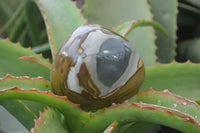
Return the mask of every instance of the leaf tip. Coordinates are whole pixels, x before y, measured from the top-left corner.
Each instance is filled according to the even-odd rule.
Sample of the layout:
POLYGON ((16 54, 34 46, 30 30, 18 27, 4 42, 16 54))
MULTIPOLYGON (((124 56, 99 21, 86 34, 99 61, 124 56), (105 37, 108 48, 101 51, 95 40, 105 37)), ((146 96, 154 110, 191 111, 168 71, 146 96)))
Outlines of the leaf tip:
MULTIPOLYGON (((51 70, 52 65, 47 61, 43 59, 43 60, 39 58, 37 58, 33 56, 23 56, 17 59, 24 60, 25 60, 33 62, 42 66, 50 70, 51 70)), ((40 54, 40 56, 41 56, 41 55, 40 54)))

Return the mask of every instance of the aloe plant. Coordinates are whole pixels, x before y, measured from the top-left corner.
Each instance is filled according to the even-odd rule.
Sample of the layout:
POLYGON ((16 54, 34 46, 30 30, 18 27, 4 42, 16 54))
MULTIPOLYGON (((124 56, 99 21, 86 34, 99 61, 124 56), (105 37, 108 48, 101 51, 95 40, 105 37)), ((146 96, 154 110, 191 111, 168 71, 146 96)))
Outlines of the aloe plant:
MULTIPOLYGON (((0 121, 4 126, 0 127, 0 131, 5 132, 17 132, 17 129, 10 129, 13 125, 10 123, 5 123, 11 116, 15 118, 22 127, 19 132, 54 133, 125 133, 134 132, 138 133, 151 132, 158 132, 165 127, 175 132, 200 133, 200 114, 199 89, 200 65, 188 61, 181 64, 176 61, 184 61, 189 59, 198 63, 199 36, 186 40, 176 40, 177 36, 177 26, 185 26, 177 20, 178 10, 192 13, 194 15, 200 16, 199 9, 200 11, 199 2, 190 0, 183 0, 178 2, 177 0, 169 0, 165 1, 159 0, 127 0, 123 1, 119 0, 76 0, 77 4, 69 0, 57 0, 53 1, 43 0, 26 0, 13 2, 14 1, 0 1, 0 67, 0 105, 4 108, 1 108, 0 121), (144 62, 146 75, 145 80, 139 92, 132 98, 122 103, 114 103, 110 106, 97 110, 82 110, 79 105, 72 102, 65 96, 59 96, 53 93, 51 84, 50 73, 52 67, 52 63, 58 50, 63 43, 77 27, 86 23, 94 23, 99 24, 120 34, 129 40, 136 48, 144 62), (3 110, 9 111, 4 117, 3 110), (178 48, 176 52, 176 42, 178 42, 178 48)), ((200 32, 197 29, 195 33, 200 32)))

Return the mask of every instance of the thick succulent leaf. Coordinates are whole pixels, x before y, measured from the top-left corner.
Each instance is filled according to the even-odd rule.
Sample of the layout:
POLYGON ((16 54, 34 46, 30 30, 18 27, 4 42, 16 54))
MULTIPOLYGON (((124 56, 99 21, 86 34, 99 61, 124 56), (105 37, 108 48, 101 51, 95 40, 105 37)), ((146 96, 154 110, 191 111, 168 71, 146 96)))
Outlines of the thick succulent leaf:
MULTIPOLYGON (((29 130, 34 126, 34 120, 36 117, 28 108, 24 106, 24 104, 17 100, 2 100, 1 102, 0 100, 0 105, 4 107, 8 112, 9 110, 9 113, 13 115, 24 127, 29 130)), ((1 122, 3 120, 4 122, 4 119, 0 119, 1 122)))
POLYGON ((192 117, 191 116, 184 113, 179 112, 179 111, 160 106, 151 104, 141 103, 143 102, 137 103, 132 103, 126 102, 128 103, 120 104, 116 105, 108 109, 107 109, 101 114, 92 118, 81 131, 83 132, 92 133, 99 133, 103 131, 102 127, 103 128, 107 127, 109 125, 115 120, 120 124, 124 124, 132 122, 151 122, 151 123, 163 125, 176 129, 185 133, 200 133, 200 123, 197 121, 192 117))
POLYGON ((142 122, 149 122, 163 125, 168 126, 187 133, 196 133, 200 132, 200 123, 191 116, 173 109, 168 108, 156 105, 143 103, 133 103, 125 102, 124 104, 114 105, 111 108, 107 109, 102 113, 98 115, 92 116, 90 121, 88 121, 90 114, 83 112, 76 106, 68 101, 66 97, 61 96, 57 96, 49 92, 39 92, 36 90, 21 90, 15 87, 8 90, 0 91, 0 100, 3 100, 13 98, 17 98, 36 101, 44 103, 57 108, 64 114, 66 118, 69 122, 67 127, 71 128, 68 132, 73 131, 75 132, 78 131, 90 133, 97 132, 95 133, 101 132, 114 121, 118 121, 120 124, 124 124, 137 121, 142 122), (89 122, 86 124, 84 123, 89 122))
MULTIPOLYGON (((42 91, 39 91, 35 89, 21 90, 19 88, 15 87, 1 91, 0 92, 0 100, 13 99, 17 99, 30 100, 45 104, 56 108, 61 112, 62 112, 66 119, 66 123, 68 128, 69 128, 69 132, 74 132, 80 128, 82 128, 89 119, 90 115, 90 113, 83 112, 78 106, 79 105, 74 104, 70 101, 64 96, 59 96, 55 95, 51 92, 50 91, 46 92, 42 91)), ((105 126, 104 130, 106 128, 105 126)))
POLYGON ((118 123, 115 121, 110 125, 110 126, 106 128, 106 131, 105 129, 103 133, 115 133, 117 128, 118 123))
POLYGON ((158 64, 153 67, 146 68, 145 71, 146 73, 145 80, 141 88, 141 90, 146 90, 151 87, 157 91, 160 91, 165 89, 169 89, 169 91, 175 94, 182 96, 191 100, 195 100, 200 98, 200 90, 199 88, 200 84, 199 79, 200 73, 200 69, 199 64, 187 63, 172 63, 170 64, 158 64))
MULTIPOLYGON (((40 59, 45 62, 47 62, 41 55, 37 55, 34 53, 29 49, 22 48, 19 44, 14 44, 10 42, 7 40, 0 39, 0 50, 1 48, 0 57, 1 57, 0 60, 1 63, 0 68, 0 77, 2 77, 8 74, 8 73, 13 75, 16 76, 28 76, 33 77, 42 76, 46 78, 47 79, 49 79, 50 71, 47 69, 41 66, 34 63, 29 62, 24 60, 20 60, 18 59, 22 56, 26 56, 26 55, 35 57, 40 59)), ((20 86, 26 85, 23 80, 18 81, 18 84, 15 82, 13 81, 15 80, 9 81, 8 79, 6 80, 1 80, 1 89, 6 89, 6 84, 8 88, 9 88, 20 84, 20 86)), ((37 103, 30 102, 26 102, 26 106, 37 115, 38 111, 43 109, 43 105, 41 105, 37 103)), ((7 101, 5 102, 10 102, 10 105, 16 105, 14 104, 18 101, 7 101)), ((28 87, 31 83, 32 85, 35 84, 30 82, 28 83, 27 81, 27 85, 28 87)), ((48 82, 50 89, 50 83, 48 82)), ((11 110, 7 110, 10 112, 11 112, 11 110)), ((18 107, 16 106, 15 106, 16 108, 18 107)))
POLYGON ((156 57, 157 59, 155 52, 156 52, 155 39, 154 32, 152 28, 153 27, 138 27, 138 28, 132 31, 127 35, 127 39, 135 46, 141 57, 143 61, 145 66, 152 66, 156 64, 156 57))
POLYGON ((0 56, 0 63, 1 61, 0 70, 0 77, 2 77, 8 74, 10 74, 14 76, 27 76, 34 77, 41 76, 45 78, 46 79, 50 79, 50 71, 47 69, 37 64, 27 61, 17 59, 23 56, 32 56, 40 59, 46 61, 41 55, 37 55, 34 53, 29 49, 22 48, 19 44, 14 44, 7 40, 0 39, 0 51, 1 49, 0 56))
POLYGON ((36 88, 37 90, 44 91, 52 90, 50 81, 48 81, 41 77, 33 78, 31 78, 27 76, 21 77, 23 76, 19 77, 15 77, 10 75, 6 75, 4 78, 0 78, 0 90, 7 89, 12 88, 10 87, 14 87, 16 86, 22 89, 27 89, 36 88))
MULTIPOLYGON (((35 119, 38 114, 38 111, 43 109, 45 105, 41 105, 37 103, 21 101, 17 100, 2 100, 4 101, 0 101, 0 104, 19 121, 29 130, 34 126, 34 117, 35 119), (23 103, 25 103, 26 106, 25 107, 23 103)), ((0 79, 0 90, 2 90, 10 88, 16 86, 22 88, 20 89, 25 89, 36 88, 41 91, 44 91, 51 90, 51 83, 43 78, 42 77, 34 78, 30 78, 26 76, 24 77, 16 77, 9 75, 8 75, 3 78, 0 79)))
POLYGON ((114 31, 121 35, 125 37, 135 28, 138 27, 147 26, 151 26, 163 33, 166 37, 167 35, 167 33, 165 29, 158 23, 154 21, 138 20, 139 21, 134 22, 136 21, 132 21, 121 23, 119 27, 118 25, 117 29, 116 27, 114 31))
MULTIPOLYGON (((121 22, 125 22, 133 20, 143 19, 151 21, 152 20, 152 16, 147 0, 116 0, 86 0, 84 6, 82 10, 84 17, 88 19, 89 23, 96 23, 104 26, 108 28, 116 27, 116 26, 120 25, 121 22)), ((136 48, 140 54, 143 60, 145 65, 148 66, 154 65, 156 63, 156 59, 155 50, 156 52, 154 30, 152 27, 140 27, 134 30, 133 30, 128 34, 127 38, 136 48)))
POLYGON ((3 133, 29 133, 29 130, 27 129, 18 121, 2 107, 0 105, 0 115, 1 113, 0 118, 1 118, 0 121, 0 132, 3 133))
POLYGON ((50 63, 41 59, 31 56, 22 56, 24 57, 20 57, 19 59, 26 60, 36 63, 50 70, 50 72, 52 67, 50 63))
POLYGON ((55 56, 55 54, 63 43, 66 40, 73 30, 74 30, 79 26, 85 23, 85 21, 83 20, 79 10, 71 0, 57 0, 49 2, 49 0, 35 0, 42 14, 46 24, 46 29, 47 27, 49 41, 51 45, 51 49, 53 57, 55 56))
POLYGON ((125 1, 117 0, 95 0, 97 1, 91 0, 86 0, 84 5, 82 9, 82 12, 85 18, 88 18, 88 21, 91 23, 95 23, 100 24, 109 28, 120 25, 121 22, 124 22, 132 20, 144 19, 151 20, 152 16, 150 12, 148 4, 146 0, 139 0, 141 1, 133 0, 123 0, 125 1))
POLYGON ((180 43, 179 44, 177 50, 177 54, 178 52, 177 57, 181 60, 179 61, 184 61, 189 60, 193 62, 200 62, 200 38, 192 40, 187 40, 180 43))
POLYGON ((59 112, 52 108, 51 108, 44 109, 44 112, 40 113, 40 116, 38 120, 35 120, 35 127, 32 129, 31 130, 32 133, 68 133, 68 131, 62 126, 63 124, 62 116, 61 116, 60 112, 59 112))
MULTIPOLYGON (((0 90, 8 89, 16 86, 22 89, 28 89, 35 88, 40 91, 51 91, 52 89, 50 81, 48 81, 41 77, 34 78, 26 77, 28 76, 20 77, 16 77, 9 75, 8 75, 3 78, 0 79, 0 90)), ((30 101, 22 101, 22 103, 24 103, 26 107, 30 110, 37 116, 39 115, 39 111, 43 110, 44 106, 45 105, 37 103, 30 101)), ((18 102, 18 101, 9 100, 4 102, 8 103, 6 104, 12 105, 17 108, 17 105, 14 104, 18 102)), ((8 110, 8 111, 12 113, 12 110, 8 110)), ((14 114, 17 115, 17 114, 18 113, 14 114)), ((3 105, 5 105, 4 103, 3 105)))
POLYGON ((178 4, 178 0, 168 0, 164 1, 160 0, 149 0, 150 6, 151 6, 151 10, 154 15, 154 17, 153 19, 161 24, 166 30, 168 34, 168 37, 164 36, 161 32, 157 31, 156 33, 157 37, 156 44, 158 47, 156 53, 158 57, 158 61, 162 63, 168 63, 173 61, 175 55, 176 39, 176 31, 177 27, 176 25, 177 15, 178 9, 177 11, 178 4))
POLYGON ((187 114, 191 116, 200 122, 200 106, 196 103, 194 102, 179 96, 171 93, 167 90, 162 91, 158 92, 153 90, 154 89, 147 89, 149 90, 139 92, 134 98, 130 99, 131 102, 141 102, 139 101, 146 103, 162 106, 177 110, 183 113, 187 114))
POLYGON ((42 110, 44 110, 42 109, 46 106, 44 105, 30 101, 21 101, 12 99, 10 100, 4 100, 0 101, 0 105, 5 109, 19 121, 26 129, 31 130, 29 129, 33 128, 34 124, 34 119, 38 117, 39 114, 37 113, 42 110))

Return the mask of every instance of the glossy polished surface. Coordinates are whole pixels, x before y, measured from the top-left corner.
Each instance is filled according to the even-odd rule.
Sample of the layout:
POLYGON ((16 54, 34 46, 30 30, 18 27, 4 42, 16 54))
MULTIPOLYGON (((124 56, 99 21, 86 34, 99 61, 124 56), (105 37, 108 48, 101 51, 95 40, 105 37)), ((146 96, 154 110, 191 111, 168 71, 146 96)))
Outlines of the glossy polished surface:
POLYGON ((139 88, 144 80, 144 66, 139 54, 136 50, 133 45, 129 43, 126 39, 119 35, 109 30, 98 25, 88 24, 78 27, 64 43, 61 47, 56 55, 55 59, 53 63, 53 68, 51 72, 51 77, 53 89, 55 94, 62 95, 66 95, 71 101, 75 103, 79 103, 83 109, 96 109, 111 105, 114 101, 116 103, 121 102, 129 98, 138 92, 139 88))
POLYGON ((111 86, 119 79, 126 69, 128 65, 130 57, 131 51, 131 50, 127 45, 125 41, 124 42, 120 40, 113 38, 109 38, 103 42, 98 53, 97 54, 96 58, 97 62, 97 67, 96 72, 97 70, 98 79, 106 86, 111 86))

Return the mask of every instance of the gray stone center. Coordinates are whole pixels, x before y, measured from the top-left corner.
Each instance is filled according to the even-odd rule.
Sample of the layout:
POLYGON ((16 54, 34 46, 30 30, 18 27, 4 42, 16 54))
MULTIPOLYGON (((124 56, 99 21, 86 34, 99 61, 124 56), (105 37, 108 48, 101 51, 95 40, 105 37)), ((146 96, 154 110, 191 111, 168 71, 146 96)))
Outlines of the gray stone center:
POLYGON ((111 87, 122 75, 125 71, 129 63, 131 52, 130 48, 127 47, 125 43, 127 42, 114 38, 109 38, 103 42, 96 57, 97 65, 96 64, 97 68, 96 68, 98 79, 106 86, 107 86, 111 87))

